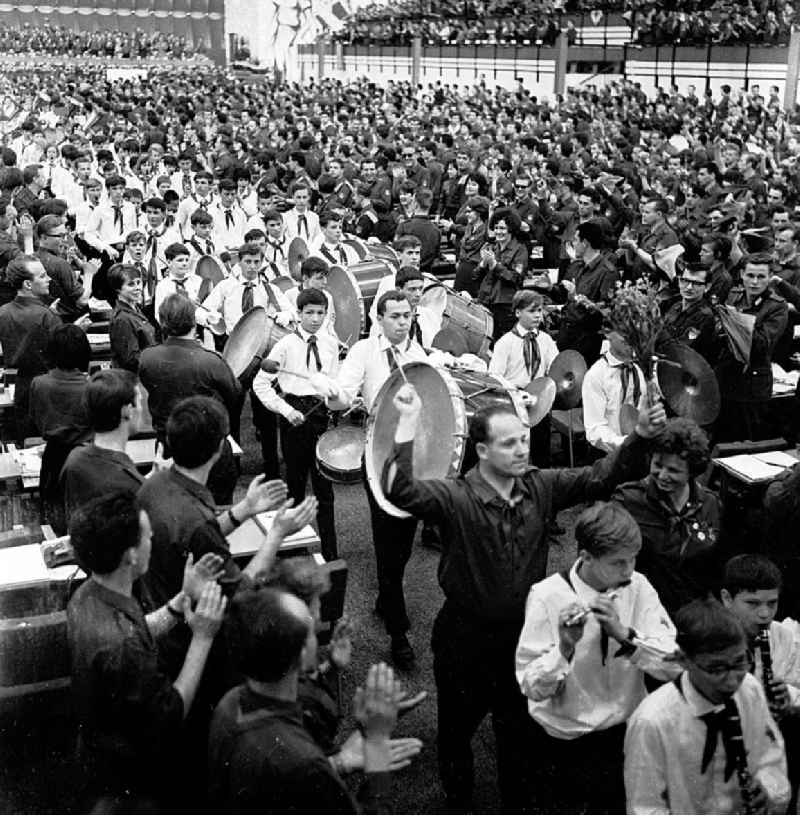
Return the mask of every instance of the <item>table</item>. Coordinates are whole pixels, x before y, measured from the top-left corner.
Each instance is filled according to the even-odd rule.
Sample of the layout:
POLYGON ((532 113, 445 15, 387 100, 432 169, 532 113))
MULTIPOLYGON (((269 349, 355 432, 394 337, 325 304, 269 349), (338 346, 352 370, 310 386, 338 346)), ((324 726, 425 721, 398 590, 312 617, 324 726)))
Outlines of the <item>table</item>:
POLYGON ((772 451, 760 453, 750 453, 714 459, 714 463, 721 467, 726 477, 747 485, 754 485, 767 484, 787 469, 798 463, 798 452, 793 451, 772 451))

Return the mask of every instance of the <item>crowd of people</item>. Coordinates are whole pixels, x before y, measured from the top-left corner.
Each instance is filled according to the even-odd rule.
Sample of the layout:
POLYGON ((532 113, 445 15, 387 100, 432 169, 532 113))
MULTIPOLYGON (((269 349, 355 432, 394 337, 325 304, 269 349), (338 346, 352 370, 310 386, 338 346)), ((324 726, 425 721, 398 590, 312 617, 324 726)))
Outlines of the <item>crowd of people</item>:
POLYGON ((16 369, 14 435, 44 437, 41 487, 48 519, 68 530, 77 559, 89 575, 68 604, 69 636, 80 731, 75 778, 87 800, 132 798, 162 812, 391 812, 404 804, 391 778, 421 751, 416 738, 392 738, 398 716, 422 700, 397 679, 415 665, 403 580, 418 529, 441 548, 438 578, 445 599, 432 631, 439 774, 449 812, 473 811, 472 737, 491 713, 502 812, 671 813, 786 811, 800 781, 796 719, 800 681, 796 590, 797 467, 768 488, 762 540, 739 540, 707 479, 712 443, 762 440, 772 429, 773 362, 791 368, 800 295, 800 117, 781 107, 777 88, 646 94, 627 81, 540 101, 530 91, 327 80, 303 86, 248 81, 210 70, 107 82, 89 71, 9 73, 15 95, 40 99, 36 112, 4 138, 0 176, 0 337, 5 365, 16 369), (283 538, 316 519, 324 560, 335 560, 348 518, 336 513, 334 490, 317 469, 316 444, 334 414, 375 409, 383 386, 400 366, 407 381, 391 392, 390 448, 382 471, 364 479, 377 571, 375 613, 385 622, 392 667, 376 660, 351 703, 359 729, 344 736, 338 678, 353 653, 347 624, 336 626, 327 654, 316 647, 325 571, 307 558, 276 558, 283 538), (715 372, 722 410, 706 427, 666 409, 637 363, 632 325, 613 317, 623 292, 644 292, 659 321, 658 354, 690 349, 715 372), (417 478, 418 437, 436 409, 408 371, 426 361, 432 376, 497 376, 508 396, 470 414, 464 471, 453 478, 417 478), (592 465, 552 469, 549 418, 532 428, 515 401, 565 351, 579 352, 589 367, 581 394, 592 465), (424 290, 450 277, 458 304, 488 318, 490 354, 437 348, 443 317, 424 305, 424 290), (357 309, 362 337, 339 334, 347 306, 330 283, 370 252, 387 263, 371 308, 357 309), (282 339, 236 374, 216 350, 256 305, 265 310, 282 339), (240 497, 229 435, 238 440, 247 394, 264 468, 240 497), (224 537, 266 509, 278 514, 249 563, 234 562, 224 537), (144 479, 125 451, 140 425, 144 390, 160 452, 152 475, 144 479), (575 561, 564 572, 547 573, 560 510, 577 506, 575 561), (106 309, 113 366, 88 376, 87 326, 106 309), (342 779, 363 772, 358 803, 342 779), (299 237, 306 251, 290 266, 290 244, 299 237), (200 274, 210 256, 221 274, 200 274))
POLYGON ((116 57, 130 59, 157 57, 175 59, 184 59, 203 50, 202 44, 191 43, 182 35, 156 31, 146 32, 138 28, 132 32, 108 30, 77 30, 63 26, 47 24, 37 25, 26 24, 21 27, 0 24, 0 47, 5 54, 44 54, 54 56, 67 56, 116 57))
POLYGON ((724 0, 657 3, 652 0, 626 0, 625 4, 593 3, 565 4, 556 0, 536 0, 526 3, 476 0, 432 6, 412 1, 391 5, 391 13, 385 5, 371 5, 359 10, 342 30, 335 35, 336 39, 352 45, 409 45, 413 38, 420 37, 425 45, 512 45, 533 44, 552 46, 562 31, 571 45, 582 45, 581 29, 608 25, 610 13, 619 20, 614 24, 630 26, 630 43, 642 46, 664 45, 703 46, 710 45, 770 45, 787 44, 798 14, 792 3, 778 1, 736 3, 724 0), (601 15, 594 20, 592 12, 601 15))

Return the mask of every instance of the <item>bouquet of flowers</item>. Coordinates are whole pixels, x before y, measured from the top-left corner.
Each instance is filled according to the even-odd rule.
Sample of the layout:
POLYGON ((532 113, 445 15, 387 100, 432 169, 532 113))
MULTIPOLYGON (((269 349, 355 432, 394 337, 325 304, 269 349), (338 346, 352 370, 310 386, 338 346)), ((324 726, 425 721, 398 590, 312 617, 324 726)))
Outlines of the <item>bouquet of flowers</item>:
POLYGON ((607 321, 611 328, 622 336, 631 347, 634 360, 642 370, 648 383, 653 382, 656 376, 656 370, 654 361, 656 345, 663 328, 663 321, 660 310, 656 286, 648 282, 641 280, 634 284, 628 283, 619 286, 613 296, 610 308, 607 314, 607 321))

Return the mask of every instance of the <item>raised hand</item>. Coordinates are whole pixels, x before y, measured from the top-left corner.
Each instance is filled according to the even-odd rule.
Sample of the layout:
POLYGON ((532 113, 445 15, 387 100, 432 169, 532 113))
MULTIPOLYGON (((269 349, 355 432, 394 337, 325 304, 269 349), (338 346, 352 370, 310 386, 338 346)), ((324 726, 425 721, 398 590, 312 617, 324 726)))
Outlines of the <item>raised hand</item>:
POLYGON ((366 738, 388 739, 396 724, 398 709, 395 699, 396 689, 393 669, 382 662, 369 668, 365 686, 357 689, 355 696, 353 709, 355 717, 362 727, 366 738))
POLYGON ((209 639, 213 639, 217 633, 223 621, 227 600, 222 594, 220 586, 215 582, 207 582, 202 590, 195 610, 193 612, 187 596, 184 605, 184 612, 186 620, 194 636, 209 639))
POLYGON ((266 480, 266 476, 262 474, 253 479, 248 487, 244 501, 247 517, 263 512, 274 510, 284 502, 288 493, 288 488, 282 480, 266 480))
POLYGON ((284 537, 296 533, 309 524, 316 516, 318 502, 315 496, 308 496, 296 508, 292 508, 293 501, 290 499, 284 502, 273 519, 271 529, 284 537))
POLYGON ((418 415, 422 407, 422 402, 416 389, 410 384, 404 384, 397 392, 393 400, 393 405, 402 416, 413 416, 418 415))
POLYGON ((330 643, 330 660, 341 670, 345 669, 350 663, 352 656, 352 645, 351 634, 353 630, 353 625, 349 618, 345 616, 337 622, 332 633, 330 643))

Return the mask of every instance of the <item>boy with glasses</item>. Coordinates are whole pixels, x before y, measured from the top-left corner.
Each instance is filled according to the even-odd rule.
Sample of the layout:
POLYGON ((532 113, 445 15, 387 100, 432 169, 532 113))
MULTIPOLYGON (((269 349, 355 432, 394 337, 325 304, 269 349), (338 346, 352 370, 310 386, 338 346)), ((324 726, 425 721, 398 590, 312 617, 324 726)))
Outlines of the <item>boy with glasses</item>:
POLYGON ((678 278, 680 299, 671 306, 664 316, 664 333, 661 340, 664 345, 675 342, 688 346, 699 353, 713 366, 716 359, 717 347, 714 312, 705 297, 708 287, 710 271, 706 265, 696 263, 686 265, 678 278))

